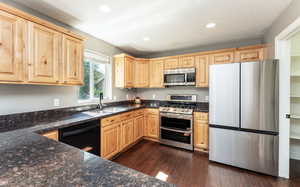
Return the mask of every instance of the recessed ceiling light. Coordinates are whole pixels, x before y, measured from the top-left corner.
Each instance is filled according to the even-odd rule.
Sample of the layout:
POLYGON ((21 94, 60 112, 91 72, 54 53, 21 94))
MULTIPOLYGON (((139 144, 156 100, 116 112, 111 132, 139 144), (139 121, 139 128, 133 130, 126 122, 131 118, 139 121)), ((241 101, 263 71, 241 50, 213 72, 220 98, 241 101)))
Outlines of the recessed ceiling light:
POLYGON ((101 5, 99 8, 99 10, 105 13, 109 13, 111 10, 109 6, 107 5, 101 5))
POLYGON ((151 39, 148 37, 144 37, 143 40, 145 41, 149 41, 151 39))
POLYGON ((212 28, 216 27, 216 23, 208 23, 206 26, 206 28, 212 28))

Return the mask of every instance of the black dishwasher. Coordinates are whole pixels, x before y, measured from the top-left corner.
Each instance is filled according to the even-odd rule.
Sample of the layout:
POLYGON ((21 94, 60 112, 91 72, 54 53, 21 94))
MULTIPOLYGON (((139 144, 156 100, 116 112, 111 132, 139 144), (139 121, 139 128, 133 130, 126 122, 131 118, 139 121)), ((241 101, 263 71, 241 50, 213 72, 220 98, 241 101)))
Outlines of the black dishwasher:
POLYGON ((76 125, 69 127, 59 129, 59 141, 73 146, 90 153, 100 156, 100 122, 101 121, 97 120, 95 121, 87 122, 82 124, 76 125))

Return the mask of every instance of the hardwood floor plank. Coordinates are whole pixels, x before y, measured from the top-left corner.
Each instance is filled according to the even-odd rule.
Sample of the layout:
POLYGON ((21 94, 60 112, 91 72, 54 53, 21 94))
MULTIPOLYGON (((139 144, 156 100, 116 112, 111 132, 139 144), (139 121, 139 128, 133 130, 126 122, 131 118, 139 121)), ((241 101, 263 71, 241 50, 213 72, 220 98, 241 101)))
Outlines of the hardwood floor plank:
POLYGON ((160 172, 164 174, 168 175, 167 182, 173 183, 180 187, 300 187, 300 178, 290 180, 287 180, 260 174, 253 172, 208 161, 208 154, 187 151, 162 145, 158 143, 144 140, 123 153, 113 161, 123 165, 154 177, 160 172))

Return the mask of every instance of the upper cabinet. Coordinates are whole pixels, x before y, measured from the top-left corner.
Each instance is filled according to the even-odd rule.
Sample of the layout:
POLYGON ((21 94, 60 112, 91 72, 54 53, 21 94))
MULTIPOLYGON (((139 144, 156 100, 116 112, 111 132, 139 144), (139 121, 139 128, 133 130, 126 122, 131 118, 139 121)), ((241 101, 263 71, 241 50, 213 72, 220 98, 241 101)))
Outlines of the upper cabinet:
POLYGON ((165 63, 164 65, 164 69, 174 69, 178 68, 178 64, 179 60, 178 57, 169 57, 171 58, 166 58, 164 63, 165 63))
POLYGON ((204 87, 204 88, 209 86, 209 66, 210 62, 209 61, 209 55, 204 55, 200 56, 196 56, 195 58, 196 72, 196 87, 204 87))
POLYGON ((61 64, 61 52, 62 34, 52 30, 40 25, 33 23, 29 23, 29 31, 30 35, 29 40, 29 48, 30 54, 29 52, 28 71, 28 82, 37 83, 59 83, 59 77, 61 64))
POLYGON ((149 66, 150 64, 150 69, 149 74, 150 72, 149 79, 149 87, 152 88, 163 88, 164 86, 164 78, 163 74, 164 68, 164 61, 159 59, 155 60, 150 60, 149 66))
POLYGON ((137 59, 135 60, 134 69, 134 87, 137 88, 144 88, 149 87, 149 60, 145 59, 137 59))
POLYGON ((23 19, 7 13, 3 11, 0 11, 0 52, 1 56, 0 61, 0 82, 20 82, 24 81, 24 64, 26 60, 26 38, 27 30, 26 21, 23 19))
POLYGON ((120 54, 122 55, 115 56, 115 87, 122 88, 132 88, 134 85, 134 64, 135 59, 132 57, 128 56, 124 54, 120 54))
POLYGON ((195 67, 195 57, 193 56, 182 56, 184 57, 179 57, 179 61, 178 66, 180 68, 191 68, 195 67))
POLYGON ((211 59, 211 64, 220 64, 233 63, 234 61, 234 50, 229 50, 231 51, 224 52, 214 53, 210 55, 211 59))
POLYGON ((83 46, 84 38, 70 31, 16 9, 0 3, 0 52, 1 56, 0 65, 0 83, 27 84, 54 85, 81 85, 83 82, 83 46))
POLYGON ((236 62, 241 62, 258 61, 263 60, 265 55, 265 48, 262 46, 255 46, 253 47, 249 47, 239 48, 237 49, 235 54, 236 56, 236 62))
POLYGON ((83 78, 82 73, 83 75, 83 45, 81 41, 72 37, 65 35, 63 37, 63 54, 64 74, 63 72, 64 78, 64 83, 67 84, 71 84, 78 85, 83 84, 83 78))

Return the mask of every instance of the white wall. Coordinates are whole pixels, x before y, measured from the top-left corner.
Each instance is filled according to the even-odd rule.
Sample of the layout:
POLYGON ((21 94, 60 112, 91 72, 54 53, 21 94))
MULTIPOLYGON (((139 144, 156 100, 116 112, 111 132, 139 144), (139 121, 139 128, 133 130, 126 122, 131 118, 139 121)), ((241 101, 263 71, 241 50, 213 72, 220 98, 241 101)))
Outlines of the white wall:
MULTIPOLYGON (((79 105, 77 101, 78 87, 76 86, 46 86, 24 85, 6 85, 0 84, 0 115, 15 113, 32 111, 50 109, 55 108, 53 105, 53 98, 59 98, 61 103, 60 107, 64 107, 75 106, 79 105)), ((116 54, 122 53, 123 51, 101 40, 81 32, 70 27, 69 26, 57 21, 29 8, 23 6, 16 3, 11 0, 0 0, 2 2, 10 5, 34 15, 64 27, 75 31, 87 37, 87 40, 84 46, 88 49, 97 51, 102 53, 108 55, 112 56, 116 54)), ((130 97, 134 93, 125 89, 124 90, 113 88, 112 92, 113 96, 117 96, 117 100, 125 100, 128 93, 130 97)))

